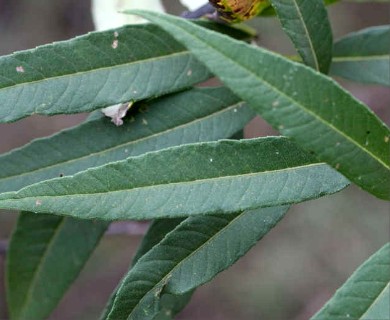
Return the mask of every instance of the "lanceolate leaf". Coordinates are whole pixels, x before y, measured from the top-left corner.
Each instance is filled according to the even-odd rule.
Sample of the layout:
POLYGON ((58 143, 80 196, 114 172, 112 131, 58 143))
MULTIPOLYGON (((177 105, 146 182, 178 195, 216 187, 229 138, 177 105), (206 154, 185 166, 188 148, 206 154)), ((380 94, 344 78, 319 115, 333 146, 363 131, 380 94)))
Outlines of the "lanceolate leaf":
MULTIPOLYGON (((212 140, 231 136, 248 122, 254 114, 226 89, 222 88, 196 89, 162 98, 143 106, 143 111, 135 115, 134 120, 127 120, 124 126, 117 128, 106 119, 92 120, 80 126, 49 138, 38 140, 25 147, 0 158, 0 165, 3 170, 0 174, 13 173, 15 177, 3 179, 0 185, 2 190, 13 190, 40 180, 45 180, 63 174, 71 174, 93 166, 125 158, 130 155, 138 155, 148 151, 182 143, 212 140)), ((8 280, 9 286, 9 305, 14 319, 28 319, 40 319, 51 312, 80 271, 108 225, 106 222, 93 222, 81 221, 71 218, 48 216, 44 215, 39 217, 32 213, 23 213, 19 219, 17 229, 12 238, 9 256, 8 280), (51 270, 60 271, 61 277, 59 285, 47 286, 48 282, 53 275, 51 270), (40 274, 49 270, 48 275, 40 274), (34 298, 27 296, 30 291, 34 298), (26 294, 20 296, 20 290, 26 294), (42 236, 36 238, 37 233, 42 236)))
POLYGON ((213 88, 211 89, 194 89, 145 103, 141 107, 141 111, 127 118, 123 126, 117 127, 106 118, 91 120, 79 126, 48 138, 40 139, 0 157, 0 192, 14 191, 33 183, 61 176, 71 175, 83 170, 147 152, 181 144, 215 140, 230 137, 242 128, 255 114, 236 98, 227 88, 213 88))
POLYGON ((108 224, 100 221, 94 222, 66 218, 28 213, 22 213, 18 221, 17 227, 10 244, 9 253, 7 257, 7 291, 8 305, 11 319, 20 320, 36 320, 46 318, 56 306, 65 292, 77 276, 102 236, 108 224))
POLYGON ((79 37, 69 41, 60 42, 17 53, 0 58, 0 122, 10 122, 34 114, 49 115, 63 113, 75 113, 89 111, 112 104, 134 100, 138 100, 181 89, 208 78, 208 72, 179 44, 159 28, 148 25, 137 25, 79 37))
POLYGON ((298 202, 335 192, 345 187, 349 183, 346 179, 328 166, 316 160, 287 139, 279 137, 248 140, 224 140, 217 142, 191 144, 150 153, 85 171, 70 177, 57 178, 32 185, 17 192, 4 193, 0 195, 0 208, 8 209, 27 210, 44 213, 54 213, 88 219, 95 218, 108 220, 131 219, 145 219, 165 217, 176 217, 197 214, 230 213, 265 206, 274 206, 298 202))
POLYGON ((390 243, 388 243, 357 269, 347 281, 335 294, 331 299, 311 320, 338 320, 342 319, 367 320, 385 320, 390 319, 390 243))
POLYGON ((359 82, 379 84, 390 86, 390 26, 378 26, 369 28, 350 34, 336 42, 334 48, 334 56, 331 69, 331 73, 335 75, 359 82))
POLYGON ((209 281, 222 271, 228 268, 243 255, 260 239, 272 229, 287 211, 287 207, 260 209, 222 216, 207 216, 189 217, 170 233, 156 246, 139 260, 122 282, 112 307, 111 311, 105 319, 141 319, 145 320, 153 318, 159 309, 159 305, 165 294, 184 294, 209 281))
POLYGON ((305 63, 315 69, 327 74, 332 58, 332 52, 333 40, 331 28, 323 0, 270 0, 282 24, 283 28, 294 44, 294 45, 305 63))
POLYGON ((315 153, 319 159, 328 163, 364 189, 381 198, 390 199, 389 185, 390 181, 390 160, 388 156, 390 137, 389 128, 364 105, 329 78, 311 69, 260 48, 253 47, 197 26, 188 21, 171 16, 137 10, 132 14, 138 14, 158 24, 187 46, 196 57, 200 60, 229 87, 252 107, 266 120, 283 134, 291 137, 306 149, 315 153))
MULTIPOLYGON (((62 113, 76 113, 89 111, 121 102, 136 101, 183 89, 208 78, 210 74, 186 49, 158 27, 150 25, 133 25, 104 32, 96 32, 67 41, 60 42, 13 54, 0 58, 0 122, 10 122, 34 114, 52 115, 62 113)), ((248 37, 248 33, 225 26, 216 26, 212 24, 205 25, 221 32, 225 32, 240 38, 248 37)))
MULTIPOLYGON (((178 226, 183 220, 181 217, 176 219, 158 219, 153 222, 149 228, 142 241, 133 259, 132 263, 130 271, 142 256, 143 256, 162 241, 166 235, 178 226)), ((184 295, 170 295, 169 302, 171 302, 169 306, 169 310, 165 309, 161 310, 160 313, 164 313, 168 312, 172 316, 182 309, 185 306, 192 295, 192 291, 184 295)), ((104 319, 106 318, 111 310, 119 289, 119 285, 112 295, 105 309, 101 318, 104 319)))

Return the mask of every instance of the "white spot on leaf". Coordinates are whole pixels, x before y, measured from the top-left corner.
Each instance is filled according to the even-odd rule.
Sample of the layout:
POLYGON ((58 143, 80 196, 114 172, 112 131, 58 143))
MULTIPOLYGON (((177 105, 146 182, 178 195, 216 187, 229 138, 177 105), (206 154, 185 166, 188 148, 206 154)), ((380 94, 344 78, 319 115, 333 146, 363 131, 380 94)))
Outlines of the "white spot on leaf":
POLYGON ((115 39, 112 44, 113 45, 111 45, 113 49, 116 49, 118 46, 118 41, 119 40, 115 39))
POLYGON ((22 66, 17 66, 16 69, 17 72, 20 73, 24 73, 25 71, 24 67, 22 66))
POLYGON ((112 122, 117 126, 119 126, 123 125, 123 120, 122 120, 126 115, 128 110, 130 109, 133 104, 133 102, 131 102, 127 104, 120 104, 112 106, 102 109, 102 113, 103 112, 105 116, 110 117, 112 122))

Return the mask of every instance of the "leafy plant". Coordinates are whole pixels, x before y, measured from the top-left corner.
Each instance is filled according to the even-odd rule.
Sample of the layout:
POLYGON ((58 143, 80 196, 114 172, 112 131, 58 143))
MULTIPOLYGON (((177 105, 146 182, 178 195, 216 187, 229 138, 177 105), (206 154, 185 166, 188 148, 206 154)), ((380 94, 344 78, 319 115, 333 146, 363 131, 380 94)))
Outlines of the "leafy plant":
MULTIPOLYGON (((119 103, 130 109, 122 126, 117 127, 99 111, 94 112, 84 123, 46 138, 39 139, 0 156, 0 208, 21 211, 9 248, 6 274, 8 305, 11 319, 42 319, 49 316, 79 273, 111 222, 119 220, 153 220, 129 270, 116 289, 102 314, 102 319, 171 319, 187 304, 196 289, 233 264, 272 229, 285 215, 291 205, 335 193, 353 183, 380 199, 390 200, 390 130, 368 107, 331 79, 327 72, 360 82, 390 85, 389 55, 389 26, 372 27, 347 36, 334 44, 326 7, 322 0, 302 1, 272 0, 264 13, 276 14, 303 61, 298 62, 246 42, 253 34, 232 26, 202 21, 195 22, 172 16, 144 11, 130 11, 154 23, 143 25, 130 25, 113 30, 92 33, 78 38, 0 57, 0 122, 7 123, 35 114, 49 115, 89 112, 119 103), (284 136, 234 140, 256 113, 284 136), (225 86, 210 88, 191 88, 215 75, 225 86)), ((390 248, 388 243, 360 268, 313 319, 389 319, 390 248)))

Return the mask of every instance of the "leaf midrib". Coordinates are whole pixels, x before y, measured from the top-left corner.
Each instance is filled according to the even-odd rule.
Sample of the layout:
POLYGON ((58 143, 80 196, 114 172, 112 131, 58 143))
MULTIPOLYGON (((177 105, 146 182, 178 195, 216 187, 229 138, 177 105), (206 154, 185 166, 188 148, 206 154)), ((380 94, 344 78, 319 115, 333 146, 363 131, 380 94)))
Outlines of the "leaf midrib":
MULTIPOLYGON (((141 303, 144 298, 161 284, 165 284, 163 287, 167 286, 170 278, 173 272, 183 264, 190 258, 195 254, 205 247, 209 243, 218 235, 227 229, 232 224, 243 215, 248 213, 244 211, 228 223, 228 224, 218 231, 196 249, 183 259, 178 262, 174 267, 169 270, 164 277, 149 290, 140 298, 138 303, 133 307, 130 313, 127 317, 128 320, 132 315, 134 311, 141 303)), ((185 219, 178 227, 185 223, 185 219)), ((112 311, 111 311, 107 318, 110 318, 112 311)), ((171 233, 172 233, 177 229, 175 228, 171 233)), ((141 261, 137 263, 142 263, 142 259, 141 261)), ((115 300, 113 306, 115 306, 115 300)), ((119 292, 121 288, 117 291, 119 292)))
POLYGON ((56 163, 33 170, 29 171, 24 171, 19 174, 16 174, 2 178, 0 178, 0 183, 4 183, 3 182, 16 177, 21 177, 32 174, 66 164, 78 161, 91 157, 118 149, 128 145, 132 145, 140 143, 149 139, 152 139, 183 128, 187 127, 196 123, 223 113, 232 109, 239 108, 245 103, 239 102, 235 104, 228 107, 203 117, 201 117, 181 125, 170 128, 148 136, 143 137, 139 139, 117 145, 97 152, 92 153, 76 158, 56 163))
MULTIPOLYGON (((318 121, 331 128, 347 140, 351 142, 364 152, 369 155, 384 167, 389 170, 390 169, 390 165, 388 165, 370 151, 366 149, 359 143, 354 140, 348 136, 344 134, 344 132, 335 127, 330 123, 326 121, 310 110, 309 110, 303 105, 275 87, 268 82, 261 78, 257 76, 254 72, 242 65, 238 62, 227 56, 221 51, 214 47, 209 44, 209 42, 205 42, 197 36, 190 33, 182 27, 175 26, 186 33, 191 37, 195 38, 203 44, 207 46, 221 55, 226 59, 230 61, 238 66, 246 72, 250 74, 260 82, 264 84, 285 98, 285 99, 290 101, 318 120, 318 121)), ((327 80, 334 83, 333 84, 338 86, 336 82, 331 79, 327 80)), ((167 23, 172 24, 171 21, 167 23)), ((252 50, 254 48, 248 47, 252 50)), ((293 63, 292 60, 288 62, 293 63)), ((303 67, 300 63, 299 66, 303 67)), ((244 42, 242 45, 246 45, 244 42)), ((307 68, 310 70, 310 68, 306 67, 307 68)), ((358 103, 358 101, 355 102, 358 103)))
POLYGON ((58 225, 45 250, 45 251, 40 260, 40 262, 33 275, 26 297, 25 302, 23 306, 21 311, 21 315, 20 319, 24 319, 27 317, 24 317, 25 314, 27 310, 26 309, 30 303, 30 302, 32 298, 32 291, 35 286, 38 277, 50 251, 50 250, 54 244, 55 240, 56 240, 60 233, 60 231, 65 222, 67 218, 63 217, 61 222, 58 225))
POLYGON ((308 30, 304 19, 300 9, 296 1, 297 0, 293 0, 293 3, 295 8, 297 12, 299 17, 299 21, 301 21, 303 26, 306 37, 308 40, 309 45, 311 50, 315 65, 315 69, 319 71, 320 69, 320 68, 318 60, 314 46, 312 42, 310 34, 308 30))
POLYGON ((106 194, 112 194, 122 192, 130 192, 139 190, 144 189, 153 189, 162 187, 167 186, 179 185, 180 186, 188 184, 194 184, 213 181, 233 179, 236 177, 244 177, 259 176, 269 174, 285 172, 292 171, 314 167, 320 167, 328 164, 319 162, 318 163, 312 163, 304 165, 290 167, 281 169, 262 171, 251 173, 239 174, 208 178, 198 179, 187 181, 172 182, 141 186, 132 188, 128 188, 116 190, 86 193, 69 194, 49 195, 38 195, 22 197, 18 197, 18 193, 24 191, 24 189, 32 188, 37 186, 37 185, 46 183, 45 181, 34 184, 26 187, 17 192, 7 192, 0 195, 0 208, 2 202, 13 201, 17 202, 21 200, 35 199, 39 196, 40 200, 54 198, 65 198, 70 197, 74 198, 78 197, 91 196, 106 194), (17 197, 11 198, 7 198, 8 195, 13 195, 17 197))
MULTIPOLYGON (((118 64, 111 66, 96 68, 90 70, 82 71, 71 73, 67 73, 63 75, 55 76, 37 80, 29 81, 18 83, 13 85, 0 88, 0 94, 2 90, 3 91, 13 89, 20 87, 31 85, 38 83, 52 81, 68 77, 74 77, 91 73, 107 70, 111 71, 115 69, 120 69, 124 67, 129 66, 155 61, 169 59, 173 57, 179 56, 183 56, 187 55, 191 56, 191 53, 187 50, 183 50, 181 51, 155 57, 148 58, 120 64, 118 64)), ((29 71, 25 71, 26 74, 29 71)))
MULTIPOLYGON (((387 284, 378 295, 372 302, 368 307, 366 311, 361 315, 359 319, 362 319, 365 315, 375 303, 379 300, 382 295, 386 293, 386 290, 389 286, 390 288, 390 282, 387 282, 387 284)), ((388 264, 387 266, 389 266, 388 264)))
POLYGON ((390 62, 390 55, 379 55, 365 56, 361 55, 363 56, 334 56, 333 58, 333 62, 356 61, 356 62, 363 61, 367 61, 374 60, 372 61, 385 60, 389 60, 389 64, 390 62))

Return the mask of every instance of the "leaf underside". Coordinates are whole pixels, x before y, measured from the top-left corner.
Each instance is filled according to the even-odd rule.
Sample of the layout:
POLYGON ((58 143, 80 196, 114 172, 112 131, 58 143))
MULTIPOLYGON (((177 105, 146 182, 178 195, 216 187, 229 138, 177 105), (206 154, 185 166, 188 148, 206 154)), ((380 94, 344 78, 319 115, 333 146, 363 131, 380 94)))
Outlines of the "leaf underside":
POLYGON ((333 44, 331 28, 323 0, 270 0, 273 5, 285 31, 290 38, 306 65, 311 67, 326 74, 328 72, 332 57, 332 48, 333 44))
POLYGON ((224 140, 213 142, 184 145, 146 154, 85 171, 73 176, 53 179, 29 186, 17 192, 4 193, 0 195, 0 208, 23 210, 44 213, 53 213, 87 219, 121 220, 126 219, 146 219, 168 217, 176 217, 197 214, 229 213, 266 206, 274 206, 295 203, 333 193, 342 189, 350 183, 341 175, 325 164, 318 161, 283 136, 248 140, 224 140))
MULTIPOLYGON (((132 263, 129 272, 130 272, 139 259, 150 251, 155 246, 159 244, 165 237, 169 233, 177 227, 184 219, 182 217, 177 219, 158 219, 152 222, 147 232, 143 238, 132 261, 132 263)), ((191 291, 183 295, 177 295, 171 294, 167 295, 167 301, 162 301, 160 305, 160 310, 156 314, 161 316, 170 315, 169 319, 183 309, 191 297, 194 291, 191 291)), ((121 285, 121 282, 111 296, 109 301, 100 319, 106 319, 111 311, 119 289, 121 285)))
POLYGON ((23 319, 36 320, 46 318, 56 306, 66 291, 76 278, 106 230, 108 223, 100 221, 93 222, 55 216, 39 215, 25 212, 20 215, 16 228, 11 240, 7 260, 7 299, 11 319, 23 319))
POLYGON ((243 255, 260 239, 272 229, 285 214, 288 207, 259 209, 229 215, 217 216, 207 216, 190 217, 186 219, 175 229, 166 236, 162 241, 146 254, 142 256, 125 277, 118 290, 116 297, 111 306, 111 310, 104 319, 141 319, 145 320, 152 319, 159 312, 161 302, 166 294, 184 294, 209 281, 222 271, 229 267, 243 255))
POLYGON ((355 81, 365 83, 379 84, 383 85, 390 86, 390 26, 375 26, 348 35, 337 41, 334 47, 334 57, 331 69, 331 74, 355 81))
POLYGON ((388 243, 359 267, 352 275, 342 287, 338 289, 334 296, 328 302, 311 320, 337 320, 341 319, 378 320, 385 320, 390 319, 390 243, 388 243))
POLYGON ((319 159, 329 164, 362 188, 380 198, 390 199, 390 160, 388 156, 390 141, 390 130, 369 108, 354 98, 331 79, 305 66, 260 48, 251 46, 195 25, 188 21, 173 16, 132 9, 131 14, 137 14, 159 25, 184 45, 234 92, 244 100, 267 121, 284 135, 292 137, 295 141, 307 150, 315 153, 319 159))
MULTIPOLYGON (((86 112, 115 104, 141 100, 184 89, 209 78, 211 74, 180 44, 160 28, 149 24, 133 25, 102 32, 95 32, 66 41, 58 42, 33 49, 19 52, 6 56, 0 57, 0 122, 11 122, 33 114, 51 115, 86 112)), ((245 40, 249 38, 249 34, 242 30, 216 24, 202 22, 205 27, 245 40)))
POLYGON ((34 183, 58 177, 68 176, 84 170, 148 152, 182 144, 216 140, 230 137, 243 127, 252 119, 254 113, 226 88, 209 88, 205 89, 194 89, 145 102, 138 106, 138 112, 130 114, 124 121, 124 126, 116 127, 106 117, 88 121, 74 128, 63 131, 51 137, 36 140, 25 146, 0 156, 0 192, 15 191, 34 183))
MULTIPOLYGON (((37 140, 30 144, 1 157, 0 162, 1 169, 0 190, 5 191, 19 188, 37 181, 49 179, 54 176, 71 174, 95 166, 165 147, 185 143, 211 140, 229 137, 242 128, 253 116, 253 112, 249 109, 224 87, 210 89, 195 89, 161 98, 142 105, 142 111, 134 115, 134 119, 128 118, 122 127, 118 128, 106 119, 96 118, 72 129, 64 131, 52 137, 37 140)), ((79 273, 108 226, 108 222, 90 221, 81 221, 73 218, 34 214, 25 212, 19 218, 16 231, 12 237, 8 260, 7 278, 8 286, 8 301, 12 319, 43 319, 50 314, 79 273), (59 268, 61 272, 61 279, 53 279, 58 273, 59 268), (57 283, 48 287, 47 283, 57 283)), ((176 310, 181 304, 169 307, 176 310)), ((186 302, 181 296, 178 302, 186 302)))

